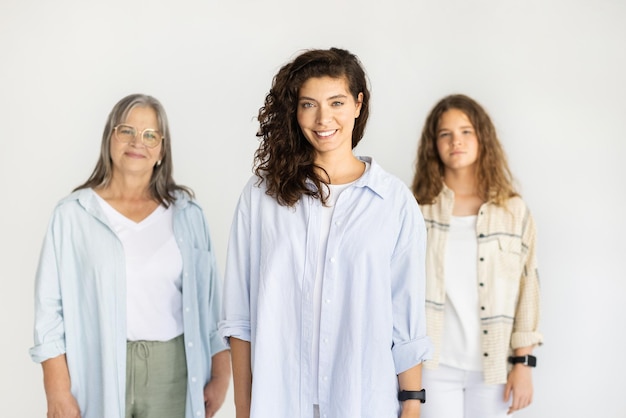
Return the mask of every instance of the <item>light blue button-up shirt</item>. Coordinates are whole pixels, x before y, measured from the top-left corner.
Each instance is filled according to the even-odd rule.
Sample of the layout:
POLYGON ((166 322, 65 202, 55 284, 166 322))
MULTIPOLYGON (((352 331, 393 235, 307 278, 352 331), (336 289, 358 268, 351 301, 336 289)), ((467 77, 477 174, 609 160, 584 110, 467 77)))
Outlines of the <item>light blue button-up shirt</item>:
MULTIPOLYGON (((44 241, 35 283, 35 346, 29 351, 34 361, 41 362, 65 353, 71 378, 71 392, 78 402, 83 418, 123 418, 125 413, 126 341, 126 288, 124 252, 122 244, 110 226, 92 189, 84 189, 73 193, 59 203, 55 209, 44 241)), ((217 331, 217 322, 220 311, 220 283, 206 220, 200 207, 180 192, 174 205, 173 230, 183 259, 182 284, 184 334, 188 376, 186 418, 205 417, 203 390, 211 375, 211 356, 227 348, 217 331)))
POLYGON ((329 418, 357 417, 364 418, 391 418, 399 415, 397 375, 430 357, 431 344, 426 334, 424 307, 425 265, 425 226, 415 199, 405 185, 368 158, 362 158, 371 163, 370 169, 340 195, 335 206, 325 254, 318 254, 322 207, 319 200, 304 196, 294 207, 279 206, 255 176, 249 181, 240 198, 233 222, 228 250, 224 295, 224 313, 219 332, 225 337, 233 337, 251 342, 252 380, 251 418, 312 417, 314 393, 311 365, 311 354, 314 311, 312 298, 318 257, 325 257, 322 291, 318 381, 320 415, 329 418))

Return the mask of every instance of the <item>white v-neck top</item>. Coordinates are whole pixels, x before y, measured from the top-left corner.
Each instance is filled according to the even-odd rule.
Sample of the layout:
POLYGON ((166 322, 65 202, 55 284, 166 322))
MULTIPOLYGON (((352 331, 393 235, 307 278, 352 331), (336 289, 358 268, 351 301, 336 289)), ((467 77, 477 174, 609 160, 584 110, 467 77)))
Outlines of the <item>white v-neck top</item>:
POLYGON ((152 341, 166 341, 183 334, 182 311, 182 257, 173 233, 172 209, 159 205, 150 215, 140 222, 135 222, 122 215, 103 199, 97 196, 103 211, 124 247, 126 269, 127 337, 129 341, 147 340, 152 341))

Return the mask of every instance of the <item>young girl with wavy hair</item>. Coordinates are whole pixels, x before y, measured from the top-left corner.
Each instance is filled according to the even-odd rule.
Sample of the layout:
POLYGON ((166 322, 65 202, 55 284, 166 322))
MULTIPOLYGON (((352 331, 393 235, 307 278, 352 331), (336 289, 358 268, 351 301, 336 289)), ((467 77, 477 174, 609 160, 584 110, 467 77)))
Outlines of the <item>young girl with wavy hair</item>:
POLYGON ((475 100, 463 95, 450 95, 439 101, 427 117, 418 146, 416 169, 412 187, 426 222, 428 238, 426 265, 427 269, 426 304, 428 334, 435 344, 434 358, 424 364, 424 383, 429 389, 429 401, 423 410, 422 417, 453 418, 478 418, 503 417, 530 404, 533 396, 531 369, 537 364, 531 350, 543 340, 538 330, 539 314, 539 286, 535 254, 535 225, 531 214, 513 186, 512 176, 493 124, 486 111, 475 100))

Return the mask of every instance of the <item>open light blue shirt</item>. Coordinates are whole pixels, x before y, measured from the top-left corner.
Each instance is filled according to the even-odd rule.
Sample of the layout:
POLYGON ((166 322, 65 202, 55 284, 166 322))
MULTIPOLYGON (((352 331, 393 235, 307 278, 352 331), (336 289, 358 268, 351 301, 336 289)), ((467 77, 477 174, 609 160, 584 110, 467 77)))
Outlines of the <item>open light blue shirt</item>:
POLYGON ((397 375, 431 357, 431 343, 427 336, 424 308, 425 290, 425 226, 415 198, 400 180, 386 172, 370 158, 362 158, 372 164, 362 177, 341 193, 335 206, 325 254, 318 254, 322 206, 318 199, 304 197, 293 207, 279 206, 274 198, 267 195, 265 186, 254 176, 243 190, 235 213, 228 250, 224 294, 224 313, 220 328, 221 335, 251 342, 252 380, 251 418, 312 417, 314 393, 311 372, 311 351, 314 314, 312 296, 318 257, 326 257, 323 275, 319 357, 319 404, 321 417, 396 418, 400 411, 397 375))
MULTIPOLYGON (((29 351, 35 362, 41 362, 65 353, 71 378, 71 392, 78 402, 83 418, 125 418, 126 338, 126 288, 124 252, 122 244, 109 224, 92 189, 84 189, 73 193, 59 203, 55 209, 44 241, 35 283, 35 346, 29 351)), ((203 388, 210 378, 212 356, 227 348, 216 329, 221 304, 219 279, 208 229, 202 209, 180 192, 174 205, 173 229, 183 260, 182 280, 183 320, 188 377, 186 418, 205 417, 203 388)))

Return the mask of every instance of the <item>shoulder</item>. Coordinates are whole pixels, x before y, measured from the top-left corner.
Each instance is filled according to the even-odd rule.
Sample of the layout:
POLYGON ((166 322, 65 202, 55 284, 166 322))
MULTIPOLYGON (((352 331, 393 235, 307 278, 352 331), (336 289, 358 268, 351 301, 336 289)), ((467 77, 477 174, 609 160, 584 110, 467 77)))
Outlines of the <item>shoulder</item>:
POLYGON ((174 215, 174 219, 183 219, 186 221, 197 225, 206 223, 205 215, 203 209, 199 203, 199 202, 192 198, 186 193, 182 191, 176 191, 175 196, 176 198, 173 204, 174 215))
POLYGON ((522 198, 517 196, 510 198, 506 200, 502 206, 499 206, 494 204, 490 205, 494 208, 494 211, 505 212, 511 214, 516 218, 525 218, 530 216, 530 211, 528 207, 522 198))
POLYGON ((252 175, 245 184, 240 195, 239 201, 239 205, 246 204, 250 205, 254 202, 276 203, 276 199, 266 193, 267 191, 267 183, 264 177, 260 177, 256 175, 252 175))
POLYGON ((97 199, 95 193, 92 189, 88 188, 74 191, 68 195, 59 200, 55 206, 54 212, 58 214, 68 212, 72 212, 78 209, 87 209, 97 204, 97 199))
POLYGON ((182 190, 177 190, 174 192, 175 200, 175 204, 174 202, 175 207, 182 211, 182 209, 189 210, 202 210, 202 209, 199 203, 187 193, 182 190))
POLYGON ((362 184, 368 187, 374 192, 384 199, 390 199, 392 200, 399 199, 403 201, 411 201, 416 204, 415 200, 407 185, 396 176, 388 172, 384 169, 371 157, 359 157, 362 161, 369 162, 370 166, 369 170, 362 178, 362 184))

